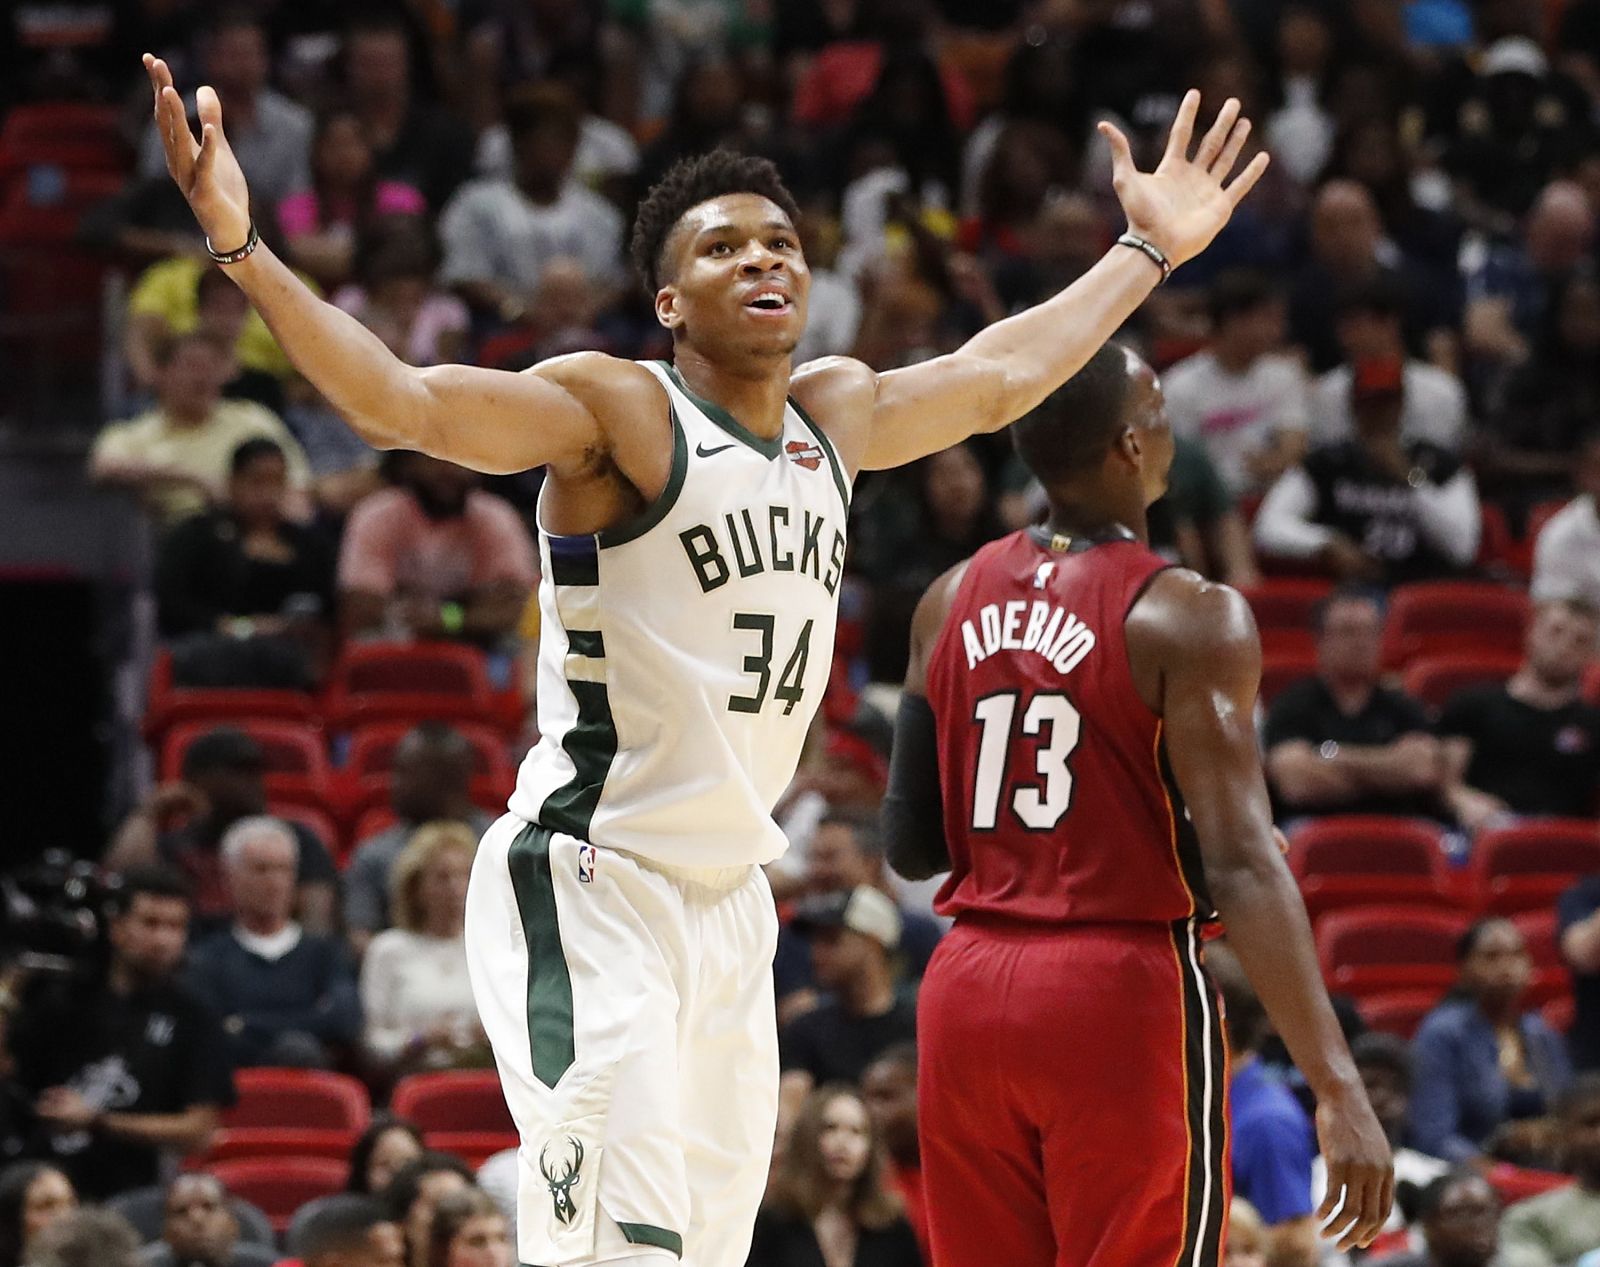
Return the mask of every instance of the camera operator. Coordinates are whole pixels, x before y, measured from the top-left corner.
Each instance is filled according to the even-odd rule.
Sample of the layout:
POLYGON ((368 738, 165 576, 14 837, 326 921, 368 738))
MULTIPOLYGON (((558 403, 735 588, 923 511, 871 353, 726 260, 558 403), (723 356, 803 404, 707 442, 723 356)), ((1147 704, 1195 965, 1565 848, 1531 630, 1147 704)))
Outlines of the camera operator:
POLYGON ((175 977, 186 948, 191 911, 190 896, 181 876, 163 867, 128 871, 111 909, 107 926, 108 958, 103 968, 86 976, 38 975, 23 984, 6 1036, 16 1084, 32 1099, 35 1120, 28 1151, 61 1167, 84 1197, 96 1199, 157 1182, 162 1150, 188 1154, 204 1146, 217 1125, 219 1110, 234 1100, 232 1073, 219 1020, 175 977))

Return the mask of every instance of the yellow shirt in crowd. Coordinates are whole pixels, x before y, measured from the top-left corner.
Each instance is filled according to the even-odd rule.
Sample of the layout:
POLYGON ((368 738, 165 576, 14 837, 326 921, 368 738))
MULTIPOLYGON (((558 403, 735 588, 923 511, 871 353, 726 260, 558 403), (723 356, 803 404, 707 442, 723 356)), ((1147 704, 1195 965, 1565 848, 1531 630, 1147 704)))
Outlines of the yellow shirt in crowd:
MULTIPOLYGON (((150 266, 138 279, 129 297, 129 313, 135 316, 151 315, 161 317, 175 336, 194 330, 198 322, 198 282, 203 273, 210 265, 192 257, 175 257, 150 266)), ((292 371, 291 364, 257 311, 251 307, 234 351, 241 367, 286 378, 292 371)), ((317 293, 321 292, 309 278, 297 273, 317 293)))

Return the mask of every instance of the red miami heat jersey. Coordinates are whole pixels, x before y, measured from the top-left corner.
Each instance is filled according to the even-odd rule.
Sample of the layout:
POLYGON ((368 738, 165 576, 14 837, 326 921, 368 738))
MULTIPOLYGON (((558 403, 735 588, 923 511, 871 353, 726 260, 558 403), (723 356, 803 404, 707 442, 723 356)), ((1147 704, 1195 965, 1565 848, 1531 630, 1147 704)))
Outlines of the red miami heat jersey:
POLYGON ((967 569, 928 665, 927 694, 936 718, 947 841, 953 868, 935 903, 942 914, 981 913, 1041 923, 1170 922, 1213 915, 1203 887, 1198 848, 1165 754, 1160 720, 1137 693, 1128 662, 1124 626, 1128 609, 1166 562, 1130 535, 1095 541, 1055 537, 1035 527, 1012 534, 979 550, 967 569))

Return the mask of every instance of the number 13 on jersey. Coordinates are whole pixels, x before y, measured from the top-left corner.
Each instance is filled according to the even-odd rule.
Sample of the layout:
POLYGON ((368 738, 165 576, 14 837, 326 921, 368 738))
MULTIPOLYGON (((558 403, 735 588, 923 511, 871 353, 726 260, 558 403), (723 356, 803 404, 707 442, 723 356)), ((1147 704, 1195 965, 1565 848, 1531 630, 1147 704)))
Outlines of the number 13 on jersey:
POLYGON ((1074 778, 1068 762, 1080 739, 1081 716, 1064 694, 1051 692, 1035 694, 1023 708, 1021 692, 1009 691, 984 696, 975 702, 973 723, 981 728, 972 799, 974 830, 995 830, 1011 772, 1013 743, 1038 739, 1033 771, 1041 778, 1038 783, 1010 780, 1010 808, 1029 831, 1052 831, 1071 807, 1074 778), (1020 729, 1016 725, 1020 710, 1020 729))

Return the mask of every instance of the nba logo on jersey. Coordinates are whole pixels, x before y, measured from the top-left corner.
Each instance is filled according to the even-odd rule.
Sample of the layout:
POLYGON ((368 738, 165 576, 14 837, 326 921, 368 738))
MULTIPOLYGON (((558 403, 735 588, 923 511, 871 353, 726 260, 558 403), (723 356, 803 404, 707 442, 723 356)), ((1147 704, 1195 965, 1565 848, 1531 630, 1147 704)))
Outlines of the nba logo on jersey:
POLYGON ((1042 590, 1046 588, 1050 576, 1056 568, 1054 561, 1041 563, 1036 572, 1033 584, 1034 589, 1042 590))
POLYGON ((581 844, 578 851, 578 880, 582 883, 592 883, 594 879, 597 859, 595 847, 591 844, 581 844))

